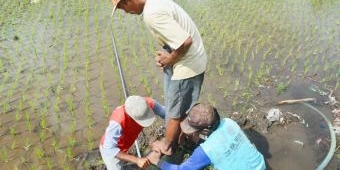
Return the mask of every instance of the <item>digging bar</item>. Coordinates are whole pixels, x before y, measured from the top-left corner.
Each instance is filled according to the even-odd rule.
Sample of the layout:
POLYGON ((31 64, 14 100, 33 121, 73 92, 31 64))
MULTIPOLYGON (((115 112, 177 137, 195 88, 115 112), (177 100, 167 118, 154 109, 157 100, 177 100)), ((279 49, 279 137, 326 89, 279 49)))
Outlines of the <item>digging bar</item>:
MULTIPOLYGON (((115 42, 113 31, 112 25, 112 21, 110 21, 111 36, 112 42, 113 50, 115 57, 119 72, 120 77, 123 90, 125 99, 129 96, 128 93, 124 77, 123 70, 122 70, 120 61, 118 53, 115 42)), ((141 157, 141 154, 139 149, 138 142, 136 139, 134 143, 135 145, 138 157, 141 157)), ((112 15, 113 13, 115 9, 113 9, 112 15)), ((114 15, 110 16, 113 17, 113 16, 114 15)))

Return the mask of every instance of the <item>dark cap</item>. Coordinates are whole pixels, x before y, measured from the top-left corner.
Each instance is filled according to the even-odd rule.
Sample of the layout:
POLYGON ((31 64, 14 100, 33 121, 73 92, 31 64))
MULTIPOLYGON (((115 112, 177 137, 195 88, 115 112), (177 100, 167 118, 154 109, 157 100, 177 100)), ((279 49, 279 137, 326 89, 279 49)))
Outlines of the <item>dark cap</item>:
POLYGON ((198 103, 193 106, 188 112, 188 114, 186 118, 182 121, 180 125, 182 130, 184 133, 189 134, 195 132, 199 130, 208 129, 212 128, 218 119, 217 113, 213 110, 215 110, 213 106, 207 103, 198 103))

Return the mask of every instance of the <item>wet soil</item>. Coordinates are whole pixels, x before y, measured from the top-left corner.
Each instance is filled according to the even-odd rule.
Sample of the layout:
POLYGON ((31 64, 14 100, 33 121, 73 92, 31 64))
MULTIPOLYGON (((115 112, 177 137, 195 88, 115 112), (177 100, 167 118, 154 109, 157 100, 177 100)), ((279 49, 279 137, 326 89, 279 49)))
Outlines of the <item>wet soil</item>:
MULTIPOLYGON (((324 160, 329 151, 331 143, 330 131, 324 118, 310 108, 301 103, 282 105, 275 104, 278 100, 275 99, 267 100, 260 95, 257 97, 262 98, 262 105, 250 109, 243 113, 237 111, 225 116, 233 119, 241 126, 249 138, 266 159, 267 169, 278 169, 282 170, 297 169, 314 169, 320 165, 324 160), (273 121, 268 121, 268 111, 273 108, 281 109, 282 115, 279 120, 273 121)), ((143 152, 147 153, 148 143, 153 140, 161 138, 164 131, 162 120, 158 120, 158 122, 150 128, 145 129, 138 139, 143 152)), ((310 103, 322 111, 329 116, 327 112, 330 112, 331 108, 339 107, 338 104, 332 106, 324 104, 323 100, 327 102, 327 98, 325 98, 315 95, 319 100, 310 103)), ((291 86, 282 97, 290 96, 297 93, 303 94, 310 93, 304 86, 291 86)), ((175 159, 184 160, 194 148, 192 144, 189 150, 187 145, 180 148, 175 159)), ((337 149, 334 154, 333 158, 329 163, 325 170, 330 170, 337 169, 340 165, 337 156, 340 151, 337 149)), ((103 165, 92 164, 92 169, 103 169, 103 165)), ((126 166, 127 169, 139 169, 134 165, 127 163, 126 166)), ((91 158, 100 160, 98 150, 92 152, 97 156, 91 158)), ((135 150, 133 147, 129 153, 136 154, 135 150)), ((147 169, 157 169, 154 166, 147 169)), ((88 160, 86 157, 81 160, 88 160)), ((265 90, 267 94, 269 90, 265 90)))

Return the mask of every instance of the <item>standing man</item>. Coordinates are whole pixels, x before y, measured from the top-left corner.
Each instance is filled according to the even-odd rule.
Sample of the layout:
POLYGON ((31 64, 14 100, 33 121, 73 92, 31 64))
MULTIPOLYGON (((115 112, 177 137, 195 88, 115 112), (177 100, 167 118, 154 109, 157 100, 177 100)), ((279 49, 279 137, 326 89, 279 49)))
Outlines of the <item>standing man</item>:
POLYGON ((147 158, 141 158, 131 155, 127 152, 137 138, 139 134, 144 128, 150 126, 154 122, 155 118, 155 114, 164 119, 165 112, 164 107, 151 98, 138 96, 129 96, 126 100, 124 105, 117 107, 112 113, 109 119, 109 124, 106 129, 104 134, 101 139, 100 144, 100 152, 104 162, 108 170, 122 170, 122 161, 132 162, 138 165, 138 167, 143 168, 147 167, 150 163, 147 158))
POLYGON ((157 65, 164 70, 164 92, 166 112, 166 124, 165 141, 161 147, 163 153, 170 153, 166 151, 171 150, 172 146, 176 145, 181 131, 180 127, 180 123, 186 112, 199 98, 200 92, 204 77, 204 73, 206 69, 207 57, 200 34, 195 24, 188 14, 178 5, 171 0, 111 0, 115 8, 121 9, 128 13, 140 15, 143 14, 143 20, 151 32, 158 41, 164 50, 156 51, 155 61, 157 65))
MULTIPOLYGON (((159 148, 153 148, 154 151, 147 156, 151 163, 157 165, 162 170, 200 170, 210 165, 219 170, 265 170, 265 162, 262 155, 249 140, 237 123, 231 119, 227 118, 221 119, 216 109, 208 103, 201 103, 193 106, 188 115, 180 124, 182 130, 190 140, 196 143, 200 142, 200 138, 205 138, 206 140, 197 147, 189 158, 179 165, 172 164, 165 161, 160 160, 161 152, 159 148)), ((161 141, 156 141, 160 143, 161 141)))

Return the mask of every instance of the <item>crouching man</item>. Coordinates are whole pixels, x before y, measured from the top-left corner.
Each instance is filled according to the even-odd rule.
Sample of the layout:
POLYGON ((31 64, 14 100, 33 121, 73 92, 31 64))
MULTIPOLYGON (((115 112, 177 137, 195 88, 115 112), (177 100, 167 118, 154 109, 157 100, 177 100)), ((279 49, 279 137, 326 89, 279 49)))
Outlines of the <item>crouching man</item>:
POLYGON ((265 170, 265 162, 262 155, 249 140, 237 123, 231 119, 227 118, 221 119, 216 109, 209 104, 205 103, 195 105, 190 109, 186 118, 182 121, 180 125, 183 133, 194 142, 198 143, 201 138, 207 139, 197 147, 192 154, 186 161, 179 165, 176 165, 160 160, 160 158, 163 154, 161 148, 163 141, 158 141, 153 144, 153 151, 147 157, 153 165, 157 165, 161 170, 200 170, 210 165, 219 170, 265 170))
POLYGON ((138 96, 129 96, 126 100, 124 105, 118 107, 114 110, 109 119, 109 124, 106 129, 104 134, 101 139, 100 146, 100 152, 103 160, 108 170, 122 170, 122 161, 131 162, 137 164, 139 168, 144 168, 150 165, 150 161, 145 157, 140 158, 135 156, 128 153, 127 152, 137 138, 139 134, 144 128, 150 126, 154 122, 155 118, 155 114, 159 116, 164 119, 165 113, 164 107, 151 98, 138 96))

